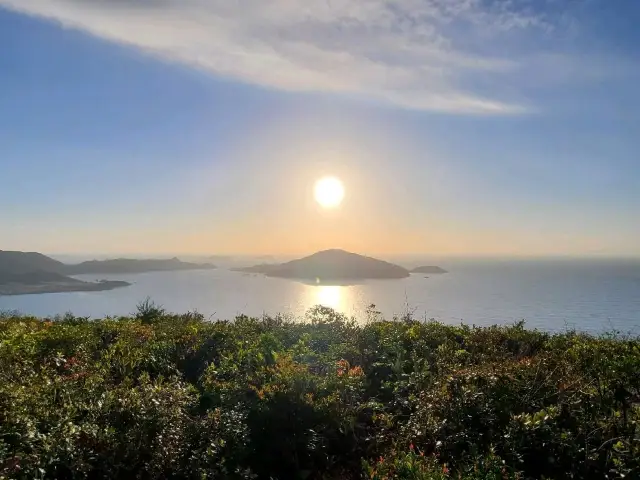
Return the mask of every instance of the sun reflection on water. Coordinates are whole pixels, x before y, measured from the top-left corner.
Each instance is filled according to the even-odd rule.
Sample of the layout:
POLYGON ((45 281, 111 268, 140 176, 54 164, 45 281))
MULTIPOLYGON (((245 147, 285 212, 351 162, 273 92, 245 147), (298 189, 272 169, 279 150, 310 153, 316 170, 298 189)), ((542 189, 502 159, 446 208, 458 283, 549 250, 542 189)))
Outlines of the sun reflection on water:
POLYGON ((307 285, 301 299, 306 313, 317 305, 330 308, 339 313, 349 316, 356 315, 362 303, 361 299, 361 295, 357 287, 350 285, 319 285, 307 285))
POLYGON ((343 298, 344 296, 342 290, 346 290, 346 287, 336 286, 317 286, 319 287, 314 287, 316 300, 314 304, 332 308, 337 311, 342 311, 344 307, 343 302, 343 298))

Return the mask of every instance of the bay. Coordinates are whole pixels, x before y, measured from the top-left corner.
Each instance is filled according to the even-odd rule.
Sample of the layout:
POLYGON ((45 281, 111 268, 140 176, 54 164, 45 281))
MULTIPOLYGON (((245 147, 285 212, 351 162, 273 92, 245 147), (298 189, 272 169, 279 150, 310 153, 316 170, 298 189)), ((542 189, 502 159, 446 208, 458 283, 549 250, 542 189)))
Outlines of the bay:
POLYGON ((224 269, 198 271, 158 272, 130 275, 85 275, 76 277, 90 282, 98 279, 123 280, 133 283, 130 287, 101 292, 82 292, 0 297, 0 311, 18 310, 22 313, 46 317, 71 312, 76 315, 95 318, 124 315, 134 312, 138 303, 148 297, 173 312, 197 311, 212 319, 231 319, 240 314, 255 316, 279 313, 300 319, 314 305, 324 305, 361 320, 366 317, 367 306, 373 304, 387 319, 410 312, 417 319, 433 319, 451 324, 462 322, 479 325, 502 324, 525 320, 528 327, 551 331, 559 331, 570 328, 597 333, 614 329, 637 334, 640 330, 640 265, 637 261, 615 260, 579 261, 575 260, 499 261, 458 259, 438 264, 450 272, 442 275, 413 275, 408 279, 369 281, 355 285, 310 285, 291 280, 244 274, 224 269))

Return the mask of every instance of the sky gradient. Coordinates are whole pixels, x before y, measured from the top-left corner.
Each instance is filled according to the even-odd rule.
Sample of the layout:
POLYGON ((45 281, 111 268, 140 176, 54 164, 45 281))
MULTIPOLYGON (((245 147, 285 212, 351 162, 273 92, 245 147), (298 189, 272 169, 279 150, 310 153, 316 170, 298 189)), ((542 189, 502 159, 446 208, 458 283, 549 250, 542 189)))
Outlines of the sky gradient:
POLYGON ((342 248, 368 254, 421 253, 444 255, 640 255, 640 31, 640 3, 631 0, 537 1, 509 0, 321 0, 144 0, 0 0, 0 249, 33 250, 48 253, 203 253, 302 254, 325 248, 342 248), (346 186, 346 199, 339 211, 321 211, 313 201, 313 182, 324 175, 340 176, 346 186))

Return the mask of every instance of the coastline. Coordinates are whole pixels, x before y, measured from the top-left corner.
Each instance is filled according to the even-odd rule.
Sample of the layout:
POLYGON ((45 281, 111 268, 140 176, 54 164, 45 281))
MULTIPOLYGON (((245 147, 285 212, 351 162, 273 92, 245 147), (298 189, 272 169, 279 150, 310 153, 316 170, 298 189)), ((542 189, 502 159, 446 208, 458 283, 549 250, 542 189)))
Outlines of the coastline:
POLYGON ((92 292, 107 291, 126 287, 132 284, 124 281, 103 281, 95 283, 86 282, 78 283, 54 283, 35 285, 21 285, 17 284, 9 285, 0 285, 0 296, 13 296, 52 293, 92 292))

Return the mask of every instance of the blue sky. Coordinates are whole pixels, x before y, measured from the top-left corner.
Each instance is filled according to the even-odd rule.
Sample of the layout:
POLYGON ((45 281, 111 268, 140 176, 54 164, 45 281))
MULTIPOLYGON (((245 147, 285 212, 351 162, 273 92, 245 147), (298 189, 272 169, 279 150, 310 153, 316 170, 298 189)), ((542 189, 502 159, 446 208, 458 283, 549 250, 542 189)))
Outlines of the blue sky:
POLYGON ((368 253, 423 253, 468 255, 640 255, 640 57, 640 3, 634 1, 412 0, 235 1, 201 0, 128 1, 0 0, 0 248, 62 253, 300 253, 337 246, 368 253), (341 210, 320 212, 309 197, 315 180, 325 175, 340 176, 348 192, 341 210))

